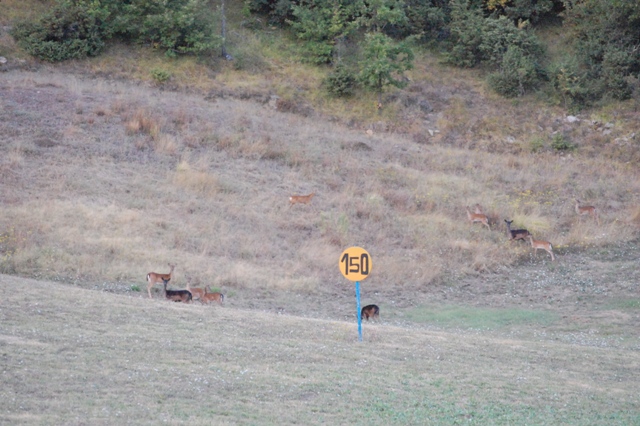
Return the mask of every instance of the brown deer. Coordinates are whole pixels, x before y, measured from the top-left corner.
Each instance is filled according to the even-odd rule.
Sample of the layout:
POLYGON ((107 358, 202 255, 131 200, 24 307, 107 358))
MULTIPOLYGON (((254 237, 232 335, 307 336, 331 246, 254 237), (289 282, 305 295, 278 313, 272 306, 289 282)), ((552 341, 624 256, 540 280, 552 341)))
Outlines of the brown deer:
POLYGON ((466 209, 468 220, 472 222, 472 224, 477 222, 482 224, 486 226, 490 231, 490 227, 489 225, 487 216, 485 214, 471 213, 471 212, 468 206, 467 205, 466 209))
POLYGON ((529 235, 528 238, 531 243, 532 248, 534 248, 535 255, 537 255, 538 248, 547 251, 550 255, 553 262, 556 259, 554 257, 552 244, 550 242, 542 240, 534 240, 532 235, 529 235))
POLYGON ((507 223, 508 235, 510 240, 521 240, 526 241, 527 238, 531 235, 529 231, 525 229, 520 229, 512 230, 511 228, 511 224, 514 220, 508 221, 510 220, 505 219, 506 225, 507 223))
POLYGON ((190 291, 186 290, 167 290, 166 285, 167 287, 167 283, 165 280, 164 285, 164 290, 166 299, 171 300, 177 302, 183 302, 188 303, 192 301, 192 295, 190 291))
POLYGON ((190 283, 187 283, 186 288, 192 294, 193 300, 200 300, 202 303, 202 297, 203 297, 205 293, 205 289, 199 288, 192 288, 190 287, 190 283))
POLYGON ((588 215, 592 217, 596 220, 597 224, 600 225, 599 217, 598 216, 597 209, 593 206, 582 206, 581 207, 579 199, 575 199, 575 210, 579 217, 583 216, 584 215, 588 215))
POLYGON ((202 304, 203 303, 209 304, 212 302, 216 302, 221 305, 223 305, 224 301, 224 294, 223 294, 219 292, 211 292, 210 287, 211 286, 206 286, 205 288, 205 292, 201 299, 202 304))
POLYGON ((377 305, 373 304, 372 305, 368 305, 362 308, 361 311, 361 320, 364 319, 369 320, 369 318, 375 319, 379 319, 379 308, 377 305))
POLYGON ((172 276, 172 272, 174 271, 175 265, 169 264, 170 270, 169 274, 161 274, 153 272, 148 273, 146 278, 148 282, 147 291, 148 289, 148 294, 149 298, 152 298, 150 291, 154 284, 158 283, 161 281, 163 281, 165 285, 170 281, 172 276))
POLYGON ((295 204, 309 204, 316 193, 314 192, 307 195, 293 195, 289 197, 290 207, 295 204))

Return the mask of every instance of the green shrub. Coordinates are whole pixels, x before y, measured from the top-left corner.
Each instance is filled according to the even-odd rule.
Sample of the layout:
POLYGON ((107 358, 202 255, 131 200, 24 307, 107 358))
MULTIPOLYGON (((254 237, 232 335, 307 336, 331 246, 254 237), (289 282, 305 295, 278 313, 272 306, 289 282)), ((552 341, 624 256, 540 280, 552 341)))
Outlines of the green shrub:
POLYGON ((553 134, 551 145, 552 148, 557 151, 573 151, 578 147, 574 144, 568 139, 563 135, 559 133, 553 134))
POLYGON ((499 71, 488 76, 488 83, 490 88, 505 97, 514 97, 524 95, 526 91, 533 89, 540 81, 534 60, 524 54, 522 50, 515 46, 510 46, 503 57, 501 66, 499 71))
POLYGON ((324 86, 329 94, 338 97, 349 97, 353 95, 357 86, 357 81, 356 74, 345 66, 340 64, 327 76, 324 82, 324 86))
POLYGON ((171 78, 171 73, 165 70, 157 68, 153 68, 150 73, 152 77, 155 81, 159 83, 163 83, 167 81, 171 78))
POLYGON ((109 15, 106 9, 89 8, 85 2, 79 1, 75 2, 66 1, 57 5, 53 10, 34 22, 17 22, 11 33, 21 46, 31 55, 43 60, 53 62, 71 59, 82 58, 99 54, 105 46, 105 41, 111 34, 109 27, 104 22, 104 18, 109 15))
POLYGON ((576 62, 572 57, 562 62, 553 64, 549 68, 548 74, 553 88, 561 97, 564 107, 571 111, 579 110, 588 106, 592 98, 594 98, 593 87, 587 86, 588 78, 579 68, 576 62))
POLYGON ((545 146, 546 143, 545 138, 538 136, 532 138, 529 142, 529 149, 530 151, 535 153, 544 150, 545 146))

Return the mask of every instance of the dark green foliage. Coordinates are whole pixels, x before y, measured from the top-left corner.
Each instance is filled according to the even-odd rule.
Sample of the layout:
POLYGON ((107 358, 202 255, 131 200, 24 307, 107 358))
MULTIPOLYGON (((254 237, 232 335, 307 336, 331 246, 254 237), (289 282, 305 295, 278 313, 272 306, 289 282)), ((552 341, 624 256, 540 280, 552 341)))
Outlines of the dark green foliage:
POLYGON ((114 0, 61 0, 52 11, 36 21, 16 24, 12 33, 19 42, 30 54, 47 61, 58 61, 97 55, 104 48, 106 41, 115 35, 123 39, 152 44, 166 50, 167 54, 186 53, 203 54, 220 46, 221 38, 216 34, 210 0, 175 0, 162 2, 154 0, 132 0, 125 2, 114 0))
POLYGON ((405 3, 405 13, 407 18, 405 25, 397 25, 395 26, 399 36, 405 37, 418 34, 423 41, 436 40, 440 37, 448 32, 447 25, 449 18, 450 11, 448 5, 448 1, 430 0, 407 0, 405 3))
POLYGON ((572 111, 581 109, 587 106, 592 95, 592 90, 589 89, 587 85, 588 80, 585 73, 581 72, 575 60, 571 58, 560 63, 554 64, 550 67, 548 73, 552 86, 556 92, 561 96, 564 107, 572 111))
POLYGON ((52 62, 98 55, 105 46, 105 40, 112 34, 106 22, 110 12, 87 1, 62 1, 49 13, 34 22, 22 22, 15 25, 11 33, 23 48, 30 54, 40 59, 52 62))
POLYGON ((293 18, 293 6, 298 3, 290 0, 246 0, 247 7, 251 11, 268 17, 269 24, 282 26, 293 18))
POLYGON ((574 144, 568 139, 560 133, 553 134, 551 145, 552 148, 557 151, 573 151, 578 147, 574 144))
POLYGON ((334 52, 334 48, 338 39, 351 33, 356 28, 352 17, 355 10, 346 7, 338 0, 305 0, 292 8, 295 19, 288 21, 298 38, 304 41, 303 47, 306 59, 312 63, 319 64, 331 62, 334 52))
POLYGON ((131 0, 128 4, 122 5, 123 13, 115 23, 118 34, 126 38, 142 43, 148 43, 165 50, 168 56, 186 53, 200 54, 209 53, 221 46, 221 36, 217 35, 214 18, 209 0, 176 0, 161 2, 154 0, 131 0))
POLYGON ((489 64, 494 66, 502 64, 504 56, 508 48, 513 47, 517 48, 523 55, 534 60, 543 56, 544 51, 542 45, 532 32, 528 30, 528 26, 526 22, 516 27, 512 21, 503 16, 496 19, 489 18, 484 20, 484 24, 482 30, 482 40, 478 48, 481 60, 489 64))
POLYGON ((414 56, 413 52, 406 43, 396 43, 389 37, 379 32, 366 34, 363 52, 363 59, 360 64, 361 68, 359 75, 359 80, 364 87, 376 90, 378 92, 380 101, 381 94, 385 87, 390 86, 401 88, 406 86, 406 82, 403 78, 403 72, 412 68, 414 56))
POLYGON ((523 20, 527 20, 533 23, 537 22, 551 13, 554 7, 554 1, 550 0, 512 0, 505 4, 503 12, 507 17, 513 21, 523 20))
POLYGON ((540 79, 536 67, 535 61, 524 53, 522 49, 514 45, 509 47, 503 57, 499 72, 490 74, 488 78, 488 83, 491 88, 498 93, 506 97, 512 97, 521 96, 532 89, 539 83, 540 79))
POLYGON ((576 56, 580 67, 586 71, 586 76, 591 82, 589 87, 594 96, 599 97, 605 96, 617 99, 627 99, 632 93, 627 81, 627 77, 640 72, 640 3, 636 1, 626 0, 585 0, 581 1, 563 0, 566 8, 564 15, 564 24, 574 40, 576 56))
POLYGON ((325 88, 332 96, 341 97, 349 97, 353 95, 357 86, 357 82, 355 73, 340 63, 327 77, 324 83, 325 88))
POLYGON ((469 0, 452 0, 451 5, 451 22, 449 27, 451 36, 447 43, 449 48, 448 52, 445 55, 445 61, 451 64, 462 67, 473 67, 480 63, 482 56, 480 45, 482 44, 484 32, 484 19, 481 9, 470 4, 469 0))

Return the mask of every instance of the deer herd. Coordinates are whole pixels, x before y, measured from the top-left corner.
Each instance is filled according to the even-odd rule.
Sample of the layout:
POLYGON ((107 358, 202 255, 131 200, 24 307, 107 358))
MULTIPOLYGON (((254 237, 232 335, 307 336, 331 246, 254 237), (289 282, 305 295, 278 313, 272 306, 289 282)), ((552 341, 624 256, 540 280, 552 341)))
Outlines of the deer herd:
MULTIPOLYGON (((217 292, 211 292, 210 285, 203 288, 192 288, 188 282, 185 289, 177 290, 167 290, 167 285, 171 280, 175 265, 169 264, 169 273, 164 274, 153 272, 148 273, 146 278, 148 283, 147 288, 149 298, 151 298, 151 290, 154 285, 162 282, 166 299, 174 301, 187 303, 198 300, 203 304, 214 302, 220 305, 224 304, 224 294, 217 292)), ((548 241, 535 239, 527 229, 511 229, 512 220, 505 219, 509 241, 523 240, 529 242, 536 256, 539 249, 546 251, 550 256, 552 261, 555 261, 552 244, 548 241)), ((475 204, 473 213, 467 205, 466 208, 467 219, 473 224, 478 223, 490 229, 489 217, 484 213, 480 204, 475 204)), ((575 198, 575 212, 580 217, 589 215, 599 226, 600 222, 597 209, 593 206, 581 204, 579 200, 575 198)), ((376 304, 363 307, 360 314, 362 319, 379 319, 379 308, 376 304)), ((311 193, 307 195, 293 195, 289 197, 290 207, 296 204, 309 204, 316 193, 311 193)))
MULTIPOLYGON (((534 239, 532 234, 527 229, 511 229, 512 220, 505 220, 509 240, 513 241, 518 240, 529 241, 536 255, 538 250, 541 249, 545 251, 551 256, 551 261, 555 260, 552 244, 548 241, 534 239)), ((468 205, 466 208, 467 218, 472 224, 476 223, 480 223, 490 229, 488 217, 484 214, 480 205, 476 203, 473 214, 468 205)), ((596 207, 592 206, 581 205, 581 202, 575 198, 575 212, 581 217, 585 215, 592 217, 599 226, 600 224, 599 218, 596 207)))
POLYGON ((147 288, 149 298, 152 298, 151 291, 153 285, 162 281, 164 290, 165 298, 172 301, 179 302, 190 303, 191 301, 198 300, 203 304, 209 304, 213 301, 223 306, 224 300, 224 294, 217 292, 211 292, 210 286, 206 286, 205 288, 192 288, 188 282, 185 289, 177 290, 171 290, 167 289, 167 285, 171 280, 175 265, 169 264, 170 271, 166 274, 162 274, 154 272, 148 273, 146 278, 148 283, 147 288))

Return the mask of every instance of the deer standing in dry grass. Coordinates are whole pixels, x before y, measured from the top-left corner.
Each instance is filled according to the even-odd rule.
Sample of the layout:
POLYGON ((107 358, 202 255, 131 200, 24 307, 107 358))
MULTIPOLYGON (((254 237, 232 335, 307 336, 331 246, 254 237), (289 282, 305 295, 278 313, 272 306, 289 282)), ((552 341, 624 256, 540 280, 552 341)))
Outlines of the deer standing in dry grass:
POLYGON ((146 278, 148 282, 148 286, 147 287, 149 298, 152 298, 150 291, 154 284, 158 283, 161 281, 163 281, 165 285, 170 281, 172 276, 172 272, 174 271, 175 265, 169 264, 170 270, 169 274, 161 274, 153 272, 148 273, 146 278))
POLYGON ((553 252, 553 248, 551 243, 547 241, 541 240, 534 240, 532 235, 531 234, 527 237, 531 243, 532 248, 534 248, 534 252, 536 256, 537 254, 538 249, 542 249, 546 251, 550 254, 552 261, 556 260, 555 259, 553 252))
POLYGON ((210 290, 210 286, 206 286, 204 294, 201 299, 202 304, 203 303, 209 304, 212 302, 216 302, 220 304, 221 305, 223 305, 224 301, 224 294, 223 294, 219 292, 211 292, 210 290))
POLYGON ((588 215, 592 217, 596 220, 597 224, 600 225, 599 217, 598 216, 597 209, 593 206, 582 206, 581 207, 579 199, 575 199, 575 210, 579 217, 581 217, 584 215, 588 215))
POLYGON ((295 204, 309 204, 314 196, 315 194, 316 193, 311 193, 307 195, 293 195, 289 197, 290 207, 295 204))
POLYGON ((188 303, 192 301, 192 295, 190 291, 186 290, 167 290, 167 283, 165 280, 164 285, 164 291, 166 299, 171 300, 177 302, 181 302, 188 303))
POLYGON ((482 224, 486 226, 490 231, 490 227, 489 225, 487 216, 484 214, 475 213, 471 213, 471 212, 468 206, 467 205, 466 209, 468 220, 472 222, 472 224, 477 222, 482 224))
POLYGON ((369 318, 375 319, 379 319, 379 308, 377 305, 371 304, 373 305, 368 305, 362 308, 361 311, 361 320, 364 319, 369 320, 369 318))
POLYGON ((191 288, 189 283, 187 283, 186 288, 192 294, 193 300, 200 300, 202 303, 202 298, 205 294, 205 290, 201 288, 191 288))
POLYGON ((531 235, 529 231, 525 229, 520 229, 512 230, 511 227, 512 220, 510 221, 506 219, 505 218, 506 225, 507 223, 508 235, 510 240, 521 240, 526 241, 527 238, 531 235))

